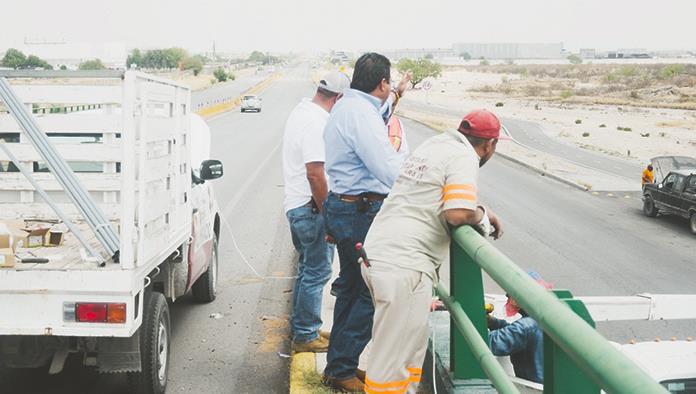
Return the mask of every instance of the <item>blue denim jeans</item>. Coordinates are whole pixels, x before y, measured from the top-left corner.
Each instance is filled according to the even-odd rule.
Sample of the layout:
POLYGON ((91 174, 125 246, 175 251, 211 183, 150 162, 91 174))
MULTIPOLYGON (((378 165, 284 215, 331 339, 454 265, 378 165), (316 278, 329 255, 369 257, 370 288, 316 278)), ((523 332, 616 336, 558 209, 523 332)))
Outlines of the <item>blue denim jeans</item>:
POLYGON ((298 276, 295 282, 292 305, 291 328, 294 342, 304 343, 314 340, 319 336, 318 331, 322 324, 321 315, 321 308, 323 289, 330 278, 334 247, 325 241, 325 232, 324 219, 321 214, 311 212, 313 208, 304 206, 289 210, 286 215, 289 221, 293 244, 299 253, 298 276))
POLYGON ((496 319, 496 322, 500 328, 492 330, 489 335, 490 346, 492 353, 496 356, 509 356, 513 365, 515 373, 517 377, 539 383, 543 383, 543 332, 534 319, 530 317, 523 317, 512 323, 508 323, 503 320, 496 319))
POLYGON ((336 297, 334 315, 326 366, 324 375, 339 379, 346 379, 355 375, 360 355, 371 338, 374 308, 370 293, 362 277, 355 244, 364 241, 371 224, 382 205, 381 201, 370 202, 365 212, 359 212, 357 203, 341 201, 335 194, 330 193, 324 208, 324 213, 328 234, 335 238, 340 262, 340 275, 332 285, 332 292, 336 297))

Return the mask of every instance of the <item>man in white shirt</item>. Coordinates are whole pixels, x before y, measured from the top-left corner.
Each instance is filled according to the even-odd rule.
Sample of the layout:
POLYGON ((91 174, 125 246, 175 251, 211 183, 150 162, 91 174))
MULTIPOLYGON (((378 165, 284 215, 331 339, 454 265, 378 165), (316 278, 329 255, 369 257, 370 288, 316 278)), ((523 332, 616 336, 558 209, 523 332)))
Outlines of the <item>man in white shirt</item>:
POLYGON ((314 97, 303 99, 290 114, 285 127, 283 146, 283 164, 285 191, 284 207, 289 223, 293 243, 299 254, 298 273, 293 292, 293 310, 290 323, 293 337, 293 349, 298 352, 327 352, 329 340, 321 336, 318 329, 322 326, 321 313, 322 289, 331 277, 331 263, 333 255, 333 246, 326 242, 324 220, 321 214, 328 190, 324 167, 325 158, 323 132, 331 109, 350 85, 350 78, 343 73, 335 72, 325 76, 319 83, 314 97))

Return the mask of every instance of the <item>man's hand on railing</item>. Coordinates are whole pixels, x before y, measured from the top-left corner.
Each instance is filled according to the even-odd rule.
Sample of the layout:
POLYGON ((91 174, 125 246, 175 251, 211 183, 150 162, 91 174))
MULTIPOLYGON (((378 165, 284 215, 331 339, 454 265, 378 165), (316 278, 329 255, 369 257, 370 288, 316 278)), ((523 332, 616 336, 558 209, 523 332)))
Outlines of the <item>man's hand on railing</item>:
POLYGON ((497 216, 492 210, 488 209, 487 213, 489 218, 490 224, 495 230, 489 234, 496 240, 500 238, 503 234, 502 226, 501 222, 497 216))

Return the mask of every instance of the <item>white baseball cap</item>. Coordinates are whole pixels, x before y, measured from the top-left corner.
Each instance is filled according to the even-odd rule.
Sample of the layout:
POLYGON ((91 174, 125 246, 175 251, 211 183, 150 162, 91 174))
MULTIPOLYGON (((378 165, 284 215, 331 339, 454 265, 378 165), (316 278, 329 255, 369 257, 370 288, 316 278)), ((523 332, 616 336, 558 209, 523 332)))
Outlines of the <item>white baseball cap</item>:
POLYGON ((349 76, 344 73, 336 71, 338 72, 332 72, 326 75, 321 79, 317 85, 317 87, 330 92, 338 94, 342 93, 350 87, 351 80, 349 76))

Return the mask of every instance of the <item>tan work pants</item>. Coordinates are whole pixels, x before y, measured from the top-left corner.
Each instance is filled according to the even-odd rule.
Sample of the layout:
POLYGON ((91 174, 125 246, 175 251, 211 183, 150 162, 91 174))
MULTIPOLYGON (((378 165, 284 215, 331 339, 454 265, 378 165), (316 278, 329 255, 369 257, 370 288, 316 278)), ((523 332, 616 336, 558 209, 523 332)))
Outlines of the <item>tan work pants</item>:
POLYGON ((365 385, 365 392, 369 394, 391 394, 416 393, 420 381, 429 333, 428 320, 432 299, 432 280, 426 273, 372 261, 372 267, 361 267, 363 277, 371 293, 375 307, 372 335, 372 344, 368 360, 365 385))

